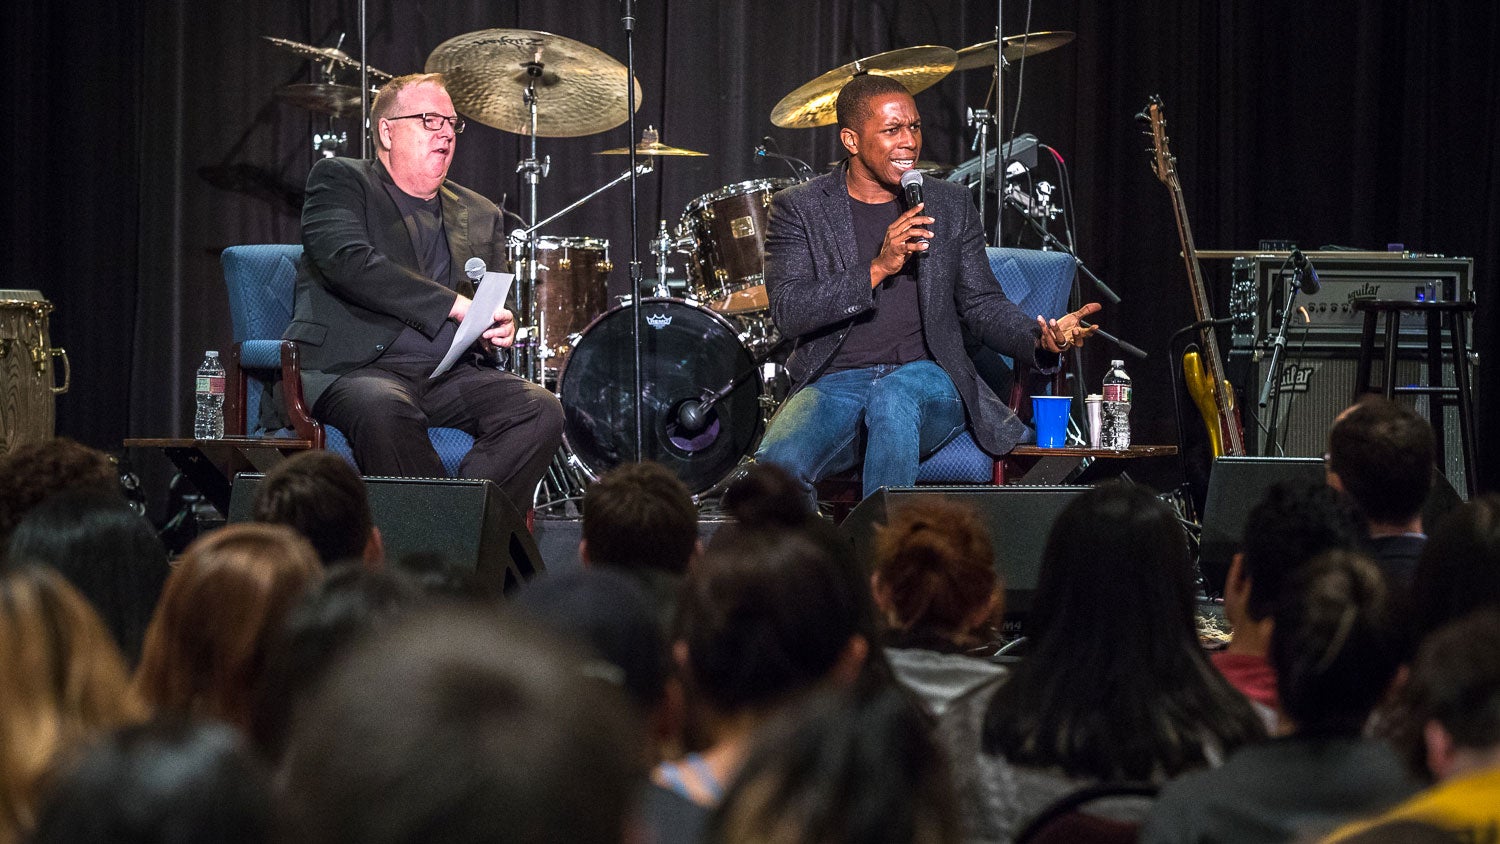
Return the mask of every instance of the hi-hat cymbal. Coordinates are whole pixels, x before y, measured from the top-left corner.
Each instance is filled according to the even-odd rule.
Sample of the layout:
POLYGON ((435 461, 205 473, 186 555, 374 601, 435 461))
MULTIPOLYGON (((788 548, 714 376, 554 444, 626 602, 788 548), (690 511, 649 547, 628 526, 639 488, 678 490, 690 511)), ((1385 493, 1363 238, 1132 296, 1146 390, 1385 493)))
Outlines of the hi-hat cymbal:
MULTIPOLYGON (((705 157, 709 154, 690 150, 668 146, 658 142, 638 144, 635 149, 637 156, 676 156, 705 157)), ((624 155, 630 152, 629 147, 622 147, 593 153, 597 155, 624 155)))
POLYGON ((784 128, 809 128, 833 124, 836 120, 835 105, 839 91, 854 77, 868 72, 896 79, 914 95, 939 81, 953 69, 957 55, 951 48, 937 46, 917 46, 890 51, 849 63, 821 75, 785 96, 773 109, 771 119, 774 125, 784 128))
MULTIPOLYGON (((577 41, 546 32, 515 29, 487 29, 460 35, 439 45, 427 59, 426 72, 442 72, 457 110, 472 119, 500 130, 529 136, 530 118, 525 93, 537 66, 537 137, 575 137, 589 135, 619 126, 628 119, 627 69, 606 53, 577 41)), ((638 80, 633 81, 637 111, 642 101, 642 89, 638 80)))
MULTIPOLYGON (((322 61, 332 61, 342 66, 358 68, 361 62, 337 48, 317 47, 283 38, 268 36, 261 36, 274 45, 301 57, 322 61)), ((391 74, 372 67, 368 67, 368 74, 373 79, 388 80, 392 78, 391 74)))
POLYGON ((359 112, 361 107, 360 89, 354 86, 320 83, 301 83, 281 86, 274 94, 278 100, 310 111, 332 115, 336 117, 359 112))
MULTIPOLYGON (((1067 44, 1075 39, 1075 33, 1068 31, 1048 31, 1016 35, 1005 38, 1004 57, 1008 61, 1045 52, 1067 44)), ((996 40, 992 40, 969 46, 958 51, 954 71, 994 67, 996 63, 996 40)))

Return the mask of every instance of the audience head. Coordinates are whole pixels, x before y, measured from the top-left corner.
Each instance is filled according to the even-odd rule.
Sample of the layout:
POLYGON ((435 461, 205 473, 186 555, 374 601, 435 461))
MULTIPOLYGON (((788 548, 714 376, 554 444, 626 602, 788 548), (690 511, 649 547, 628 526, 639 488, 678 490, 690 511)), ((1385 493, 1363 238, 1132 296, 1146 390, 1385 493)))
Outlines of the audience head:
POLYGON ((1015 764, 1060 768, 1073 776, 1142 780, 1175 775, 1260 734, 1260 725, 1245 699, 1207 662, 1196 633, 1194 574, 1186 537, 1173 512, 1149 492, 1133 485, 1107 484, 1078 495, 1059 515, 1043 552, 1037 588, 1027 624, 1032 646, 1009 680, 997 689, 984 723, 984 751, 1003 754, 1015 764))
POLYGON ((169 719, 118 729, 82 754, 62 773, 40 815, 32 844, 256 844, 273 841, 273 815, 268 775, 241 742, 241 737, 227 725, 169 719))
POLYGON ((145 709, 130 689, 125 664, 109 632, 85 599, 56 571, 42 566, 27 566, 0 571, 0 840, 32 825, 38 796, 60 755, 97 733, 142 719, 145 709))
POLYGON ((876 527, 873 585, 874 598, 897 642, 939 640, 957 643, 964 641, 972 630, 997 618, 1003 591, 994 565, 993 550, 986 527, 972 508, 958 503, 927 497, 894 509, 887 525, 876 527))
POLYGON ((269 642, 265 670, 261 673, 250 723, 251 738, 265 759, 279 760, 296 711, 304 704, 323 677, 360 639, 392 624, 421 597, 414 584, 393 571, 368 569, 356 563, 343 563, 330 568, 326 578, 296 603, 269 642))
POLYGON ((1283 597, 1275 611, 1269 658, 1276 675, 1281 711, 1299 735, 1359 735, 1369 717, 1390 686, 1400 659, 1396 621, 1383 576, 1375 563, 1357 552, 1335 549, 1319 555, 1295 570, 1283 585, 1283 597))
POLYGON ((17 526, 9 543, 8 558, 12 565, 41 564, 59 570, 99 613, 130 664, 138 660, 145 632, 169 571, 167 553, 153 526, 118 495, 92 489, 64 491, 37 505, 17 526))
POLYGON ((659 570, 675 575, 685 574, 698 546, 698 514, 688 490, 673 473, 659 462, 625 463, 608 472, 588 487, 584 498, 581 555, 591 565, 606 565, 632 570, 659 570))
POLYGON ((1426 760, 1429 771, 1440 781, 1481 768, 1500 768, 1500 610, 1491 608, 1462 617, 1433 633, 1421 646, 1406 688, 1415 722, 1421 726, 1426 746, 1426 760))
POLYGON ((288 527, 243 522, 211 532, 192 543, 169 577, 146 635, 135 687, 159 713, 217 718, 242 728, 248 726, 253 693, 265 665, 269 642, 302 594, 322 577, 322 567, 312 547, 288 527))
POLYGON ((26 514, 41 501, 61 491, 73 489, 87 489, 120 495, 118 466, 110 455, 64 437, 38 443, 19 446, 8 454, 0 455, 0 507, 0 549, 8 540, 11 532, 26 514))
POLYGON ((777 718, 760 731, 746 761, 712 819, 707 840, 714 842, 775 841, 859 842, 901 844, 943 844, 962 840, 957 807, 945 761, 930 734, 930 726, 902 694, 890 687, 864 700, 844 693, 823 693, 777 718))
POLYGON ((1440 521, 1424 547, 1412 580, 1408 601, 1410 613, 1410 637, 1413 647, 1424 637, 1447 623, 1478 609, 1500 607, 1500 495, 1489 494, 1474 499, 1451 512, 1440 521))
POLYGON ((258 522, 287 525, 308 540, 324 564, 357 559, 375 563, 380 560, 381 550, 380 534, 373 522, 366 488, 358 473, 341 456, 325 450, 310 450, 299 453, 275 466, 267 473, 257 489, 252 504, 252 518, 258 522))
POLYGON ((1357 516, 1328 485, 1305 480, 1285 480, 1273 484, 1248 514, 1237 572, 1232 572, 1226 590, 1226 603, 1232 615, 1242 612, 1253 622, 1269 618, 1285 592, 1285 584, 1309 559, 1325 551, 1336 549, 1353 549, 1359 545, 1362 530, 1357 516), (1248 588, 1242 588, 1241 578, 1248 583, 1248 588))
POLYGON ((1372 394, 1363 398, 1336 418, 1329 432, 1328 447, 1328 483, 1346 493, 1370 522, 1376 524, 1401 525, 1420 515, 1433 481, 1435 445, 1431 425, 1413 410, 1401 403, 1372 394))
POLYGON ((294 841, 372 844, 515 841, 584 844, 622 841, 626 814, 644 778, 638 731, 618 690, 592 676, 587 660, 527 624, 480 610, 448 607, 408 615, 391 629, 361 643, 334 670, 296 720, 281 779, 294 841))

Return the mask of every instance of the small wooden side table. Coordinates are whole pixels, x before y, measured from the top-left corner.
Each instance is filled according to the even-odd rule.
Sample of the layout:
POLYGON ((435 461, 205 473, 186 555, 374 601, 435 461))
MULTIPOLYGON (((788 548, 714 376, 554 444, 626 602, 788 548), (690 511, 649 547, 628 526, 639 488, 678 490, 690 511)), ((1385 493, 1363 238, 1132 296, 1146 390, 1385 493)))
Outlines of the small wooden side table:
POLYGON ((1123 460, 1172 456, 1178 453, 1177 445, 1133 445, 1124 451, 1086 447, 1045 448, 1032 445, 1022 445, 1016 447, 1000 461, 998 472, 1001 483, 1029 485, 1056 485, 1064 483, 1088 462, 1094 459, 1123 460))

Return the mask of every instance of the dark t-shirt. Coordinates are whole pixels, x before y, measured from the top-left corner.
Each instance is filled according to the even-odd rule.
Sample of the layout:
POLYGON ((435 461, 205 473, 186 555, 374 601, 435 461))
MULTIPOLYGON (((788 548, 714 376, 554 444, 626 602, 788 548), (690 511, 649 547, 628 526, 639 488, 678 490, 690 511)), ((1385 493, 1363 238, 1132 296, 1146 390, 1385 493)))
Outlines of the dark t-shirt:
MULTIPOLYGON (((873 292, 875 307, 856 317, 843 343, 829 365, 827 371, 849 370, 883 364, 903 364, 932 358, 926 347, 920 315, 915 267, 916 258, 911 258, 897 275, 887 278, 873 292)), ((879 253, 888 227, 902 212, 901 202, 895 200, 878 204, 863 203, 851 197, 849 201, 853 219, 858 258, 864 263, 872 262, 879 253)))
MULTIPOLYGON (((422 274, 446 286, 449 281, 451 257, 444 227, 440 194, 429 201, 411 196, 388 180, 383 186, 398 206, 410 237, 422 274)), ((458 325, 451 319, 445 321, 436 336, 432 340, 409 326, 405 327, 380 359, 390 362, 437 362, 448 352, 458 325)))

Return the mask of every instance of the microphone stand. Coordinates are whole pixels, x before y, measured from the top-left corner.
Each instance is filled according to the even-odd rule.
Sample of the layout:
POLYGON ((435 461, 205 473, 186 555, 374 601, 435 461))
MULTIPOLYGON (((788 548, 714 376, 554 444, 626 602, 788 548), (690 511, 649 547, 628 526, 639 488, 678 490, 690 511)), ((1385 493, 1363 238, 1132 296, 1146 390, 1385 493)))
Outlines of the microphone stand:
MULTIPOLYGON (((1301 289, 1303 278, 1303 269, 1299 266, 1294 268, 1291 283, 1282 309, 1277 333, 1272 344, 1272 355, 1266 378, 1258 397, 1258 410, 1263 411, 1267 408, 1273 384, 1279 384, 1281 375, 1282 359, 1286 344, 1286 328, 1294 309, 1297 297, 1301 289)), ((1266 431, 1268 445, 1276 444, 1277 424, 1276 413, 1279 412, 1280 392, 1278 388, 1275 403, 1271 409, 1269 423, 1261 425, 1266 431)), ((1289 256, 1277 274, 1281 274, 1291 259, 1289 256)))
MULTIPOLYGON (((1043 240, 1048 246, 1072 256, 1078 268, 1112 304, 1119 304, 1122 300, 1109 286, 1089 269, 1083 260, 1079 258, 1075 251, 1034 220, 1028 209, 1021 203, 1002 189, 1005 202, 1018 210, 1021 215, 1043 240)), ((1099 332, 1101 336, 1109 336, 1099 332)))
MULTIPOLYGON (((987 144, 991 115, 987 110, 968 108, 967 113, 967 121, 970 128, 978 130, 975 141, 971 146, 971 151, 977 146, 980 160, 977 207, 981 227, 984 226, 986 207, 987 179, 987 144)), ((997 156, 997 179, 1001 179, 998 163, 999 156, 997 156)), ((997 239, 994 245, 1000 245, 997 239)))
POLYGON ((627 72, 626 80, 629 133, 629 164, 631 240, 630 265, 632 324, 634 431, 635 458, 638 463, 644 459, 643 408, 642 404, 643 382, 641 343, 641 292, 642 278, 639 254, 638 191, 636 140, 636 120, 634 33, 635 20, 634 0, 623 0, 622 23, 626 40, 627 72))

